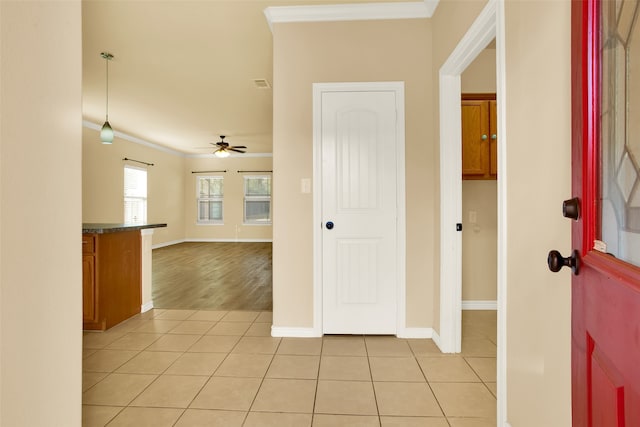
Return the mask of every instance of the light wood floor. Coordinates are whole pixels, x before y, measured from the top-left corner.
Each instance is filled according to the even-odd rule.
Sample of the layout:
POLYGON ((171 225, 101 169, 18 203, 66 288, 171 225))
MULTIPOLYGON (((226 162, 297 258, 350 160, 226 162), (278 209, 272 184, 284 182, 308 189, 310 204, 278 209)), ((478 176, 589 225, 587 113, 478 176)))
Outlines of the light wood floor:
POLYGON ((213 310, 259 310, 263 311, 272 309, 272 243, 210 243, 183 243, 153 250, 153 282, 152 287, 154 308, 213 310))

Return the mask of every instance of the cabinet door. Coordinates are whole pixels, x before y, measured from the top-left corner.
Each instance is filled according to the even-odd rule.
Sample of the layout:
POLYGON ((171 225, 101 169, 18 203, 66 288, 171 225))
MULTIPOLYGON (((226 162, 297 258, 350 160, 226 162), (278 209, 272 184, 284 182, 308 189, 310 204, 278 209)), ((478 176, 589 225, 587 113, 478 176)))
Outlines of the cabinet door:
POLYGON ((490 131, 490 141, 489 139, 490 147, 490 174, 492 178, 497 178, 497 105, 496 101, 489 101, 490 131))
POLYGON ((93 322, 96 321, 96 303, 95 280, 95 257, 92 255, 83 255, 82 260, 82 291, 83 313, 83 321, 93 322))
POLYGON ((489 145, 489 103, 486 101, 480 101, 466 100, 462 102, 461 110, 462 114, 461 120, 462 124, 462 170, 463 178, 468 179, 480 179, 488 175, 490 158, 489 145))

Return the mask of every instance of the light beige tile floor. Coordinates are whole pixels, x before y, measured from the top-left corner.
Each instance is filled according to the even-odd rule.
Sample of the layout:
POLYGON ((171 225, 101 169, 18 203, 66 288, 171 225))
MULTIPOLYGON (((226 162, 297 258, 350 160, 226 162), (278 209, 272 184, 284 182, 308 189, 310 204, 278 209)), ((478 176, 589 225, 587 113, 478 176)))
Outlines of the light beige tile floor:
POLYGON ((384 336, 326 336, 322 338, 271 338, 270 334, 271 312, 239 311, 153 310, 137 316, 105 332, 85 332, 83 343, 83 426, 129 426, 316 427, 434 427, 495 426, 496 406, 496 312, 463 311, 463 352, 458 355, 443 355, 430 339, 401 339, 384 336))

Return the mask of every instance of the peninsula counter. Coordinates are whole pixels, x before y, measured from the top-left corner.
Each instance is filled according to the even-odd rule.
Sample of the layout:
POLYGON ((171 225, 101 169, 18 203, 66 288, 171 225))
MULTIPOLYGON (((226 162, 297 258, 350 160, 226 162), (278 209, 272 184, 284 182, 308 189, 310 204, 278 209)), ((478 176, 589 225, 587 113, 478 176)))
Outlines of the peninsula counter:
POLYGON ((83 291, 83 330, 105 330, 147 309, 152 308, 151 293, 151 237, 154 228, 164 227, 168 224, 103 224, 85 223, 82 227, 83 291))

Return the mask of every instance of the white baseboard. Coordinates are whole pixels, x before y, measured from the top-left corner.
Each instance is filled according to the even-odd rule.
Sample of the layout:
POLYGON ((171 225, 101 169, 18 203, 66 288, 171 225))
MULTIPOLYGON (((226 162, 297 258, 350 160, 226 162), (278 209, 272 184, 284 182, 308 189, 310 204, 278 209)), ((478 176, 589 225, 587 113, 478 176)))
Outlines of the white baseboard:
POLYGON ((272 242, 272 239, 250 239, 252 238, 244 239, 224 239, 202 238, 185 238, 187 239, 182 239, 165 242, 160 243, 152 246, 152 249, 156 249, 173 245, 188 242, 220 242, 243 243, 245 242, 250 243, 259 243, 272 242))
POLYGON ((148 311, 154 308, 153 303, 153 301, 151 301, 146 303, 141 306, 141 313, 147 312, 148 311))
POLYGON ((434 330, 432 330, 432 336, 431 338, 436 345, 440 350, 442 352, 441 340, 439 334, 434 330))
MULTIPOLYGON (((271 336, 276 337, 321 337, 323 334, 319 332, 314 328, 281 327, 272 326, 271 331, 271 336)), ((397 333, 398 338, 428 339, 432 338, 433 332, 433 328, 405 328, 397 333)))
POLYGON ((257 243, 270 242, 274 241, 271 239, 259 239, 249 238, 245 239, 231 238, 219 239, 221 238, 187 238, 183 241, 188 242, 231 242, 233 243, 240 242, 257 243))
MULTIPOLYGON (((271 326, 271 335, 274 337, 320 337, 324 334, 318 332, 313 328, 282 327, 271 326)), ((433 337, 434 332, 432 328, 405 328, 402 330, 397 332, 397 338, 422 339, 429 339, 433 337)))
POLYGON ((432 338, 434 332, 432 328, 403 328, 397 332, 397 338, 421 339, 428 339, 432 338))
POLYGON ((177 240, 165 242, 154 245, 152 245, 152 249, 156 249, 173 245, 185 242, 184 238, 179 240, 177 240))
POLYGON ((497 300, 462 300, 462 310, 497 310, 497 300))
POLYGON ((300 338, 317 337, 321 337, 323 333, 320 333, 313 328, 287 327, 279 327, 271 326, 271 337, 291 337, 300 338))

